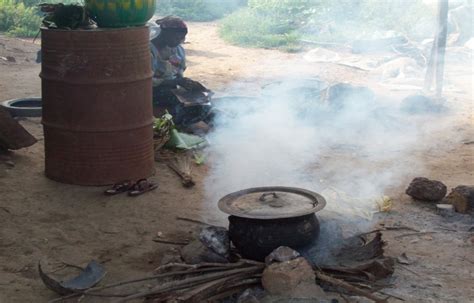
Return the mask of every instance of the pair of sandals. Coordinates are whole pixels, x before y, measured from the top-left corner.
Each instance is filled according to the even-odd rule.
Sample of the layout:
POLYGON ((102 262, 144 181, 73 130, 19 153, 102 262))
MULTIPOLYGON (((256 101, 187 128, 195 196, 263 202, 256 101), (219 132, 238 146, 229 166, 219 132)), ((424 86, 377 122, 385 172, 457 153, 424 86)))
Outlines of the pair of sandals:
POLYGON ((128 181, 121 182, 113 185, 112 188, 108 189, 103 193, 106 195, 114 195, 127 192, 129 196, 138 196, 142 194, 155 189, 158 188, 158 185, 149 181, 146 179, 141 179, 136 182, 128 181))

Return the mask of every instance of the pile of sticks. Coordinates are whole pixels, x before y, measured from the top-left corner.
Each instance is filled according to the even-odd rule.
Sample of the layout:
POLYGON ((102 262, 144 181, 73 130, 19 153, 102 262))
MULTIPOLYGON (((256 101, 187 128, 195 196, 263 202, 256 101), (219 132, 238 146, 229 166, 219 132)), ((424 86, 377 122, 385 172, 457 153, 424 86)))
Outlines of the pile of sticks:
POLYGON ((164 302, 172 300, 176 302, 215 302, 222 298, 228 297, 250 287, 260 284, 261 275, 265 267, 264 263, 256 262, 249 260, 240 260, 239 262, 223 264, 217 263, 203 263, 195 265, 176 263, 167 264, 156 269, 156 274, 148 277, 124 281, 103 286, 94 287, 84 291, 80 291, 49 301, 49 303, 61 302, 67 299, 79 297, 81 301, 86 297, 97 297, 115 299, 113 302, 128 302, 132 300, 141 299, 146 300, 146 302, 164 302), (134 288, 139 290, 110 293, 109 289, 129 286, 138 283, 143 284, 134 288), (143 282, 150 282, 154 281, 156 286, 150 287, 144 287, 143 282))
MULTIPOLYGON (((87 297, 101 297, 104 301, 107 297, 111 302, 120 303, 143 299, 147 303, 170 302, 218 302, 222 299, 228 298, 239 293, 248 288, 261 285, 261 277, 265 267, 264 263, 242 259, 237 262, 224 264, 216 263, 204 263, 193 265, 178 263, 172 263, 159 267, 155 270, 156 274, 148 277, 124 281, 103 286, 94 287, 84 291, 77 292, 49 301, 49 303, 60 302, 67 299, 78 297, 80 301, 87 297), (121 290, 121 293, 109 293, 110 288, 122 288, 133 289, 129 291, 121 290), (145 286, 142 282, 150 282, 154 281, 153 286, 145 286), (129 286, 139 283, 143 284, 133 287, 129 286)), ((380 298, 371 290, 354 283, 333 277, 320 269, 315 270, 317 280, 324 284, 329 285, 339 293, 338 289, 346 293, 363 296, 376 302, 386 302, 387 298, 380 298)))

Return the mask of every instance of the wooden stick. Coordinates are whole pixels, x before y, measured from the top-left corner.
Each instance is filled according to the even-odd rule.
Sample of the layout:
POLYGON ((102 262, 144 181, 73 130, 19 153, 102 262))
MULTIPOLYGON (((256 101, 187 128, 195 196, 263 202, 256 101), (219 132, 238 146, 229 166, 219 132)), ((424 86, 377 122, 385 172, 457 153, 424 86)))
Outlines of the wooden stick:
POLYGON ((184 242, 183 240, 183 242, 167 240, 157 239, 159 238, 155 238, 151 240, 154 242, 167 244, 178 245, 185 245, 189 244, 189 240, 188 242, 184 242))
POLYGON ((234 263, 204 263, 194 264, 174 263, 170 263, 160 266, 154 270, 156 271, 154 272, 161 272, 167 269, 175 267, 198 270, 197 269, 210 267, 211 268, 220 269, 224 269, 235 268, 250 264, 253 265, 262 264, 264 263, 251 263, 247 261, 249 260, 242 259, 241 261, 234 263))
POLYGON ((222 290, 219 290, 219 293, 215 294, 210 297, 206 298, 206 302, 217 302, 218 300, 226 298, 238 292, 246 289, 254 285, 260 285, 261 283, 261 278, 251 278, 242 281, 238 283, 229 285, 222 290))
POLYGON ((187 173, 182 171, 175 165, 171 163, 168 163, 167 166, 175 172, 180 178, 183 186, 187 188, 193 187, 195 184, 195 183, 190 174, 187 173))
MULTIPOLYGON (((83 295, 92 295, 92 293, 98 291, 130 284, 151 280, 169 277, 182 275, 202 273, 204 272, 221 271, 225 270, 225 267, 220 268, 212 267, 210 268, 196 269, 184 271, 179 271, 167 273, 160 274, 148 277, 141 278, 130 280, 123 281, 103 286, 94 287, 84 291, 75 293, 58 298, 48 301, 48 303, 52 303, 62 301, 71 298, 83 295)), ((232 264, 237 264, 236 262, 232 264)))
POLYGON ((209 274, 177 281, 175 281, 159 285, 150 290, 144 291, 121 299, 116 303, 121 303, 129 301, 135 299, 143 298, 148 296, 181 289, 196 285, 196 286, 207 282, 224 277, 237 276, 244 273, 254 273, 258 271, 263 269, 263 266, 254 266, 250 267, 237 269, 228 270, 216 273, 209 274))
POLYGON ((201 295, 207 291, 211 291, 214 289, 218 289, 224 286, 225 286, 226 283, 234 281, 237 279, 238 281, 239 282, 247 276, 250 275, 248 274, 244 274, 246 275, 232 276, 228 277, 224 277, 220 279, 214 280, 204 284, 185 293, 178 297, 177 300, 185 301, 189 300, 194 297, 201 295))
POLYGON ((377 303, 386 303, 388 299, 382 299, 370 293, 359 288, 355 287, 348 283, 342 280, 336 279, 327 275, 326 275, 319 271, 315 271, 316 277, 320 280, 328 283, 334 286, 339 287, 356 294, 367 298, 372 300, 377 303))
POLYGON ((211 226, 211 224, 201 221, 194 219, 183 217, 179 217, 179 216, 175 218, 178 220, 186 221, 190 222, 204 225, 211 226))

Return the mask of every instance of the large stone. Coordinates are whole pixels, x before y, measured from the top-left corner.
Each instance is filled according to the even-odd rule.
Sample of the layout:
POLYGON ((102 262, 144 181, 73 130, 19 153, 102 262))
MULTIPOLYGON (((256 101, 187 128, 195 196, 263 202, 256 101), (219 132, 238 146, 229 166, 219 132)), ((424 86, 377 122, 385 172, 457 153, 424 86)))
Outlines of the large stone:
POLYGON ((418 200, 427 201, 438 201, 442 200, 445 196, 447 192, 447 187, 442 182, 421 177, 416 177, 418 178, 414 178, 406 190, 406 194, 418 200))
POLYGON ((190 264, 196 264, 205 262, 216 263, 228 263, 228 260, 224 257, 216 253, 210 249, 204 244, 199 240, 195 240, 190 243, 181 249, 181 256, 185 263, 190 264))
POLYGON ((460 185, 453 189, 452 188, 452 192, 457 192, 466 197, 470 204, 471 208, 474 208, 474 186, 473 186, 460 185))
POLYGON ((467 213, 472 207, 472 199, 470 199, 470 196, 471 192, 470 192, 468 187, 464 187, 458 186, 450 192, 448 196, 443 200, 444 203, 451 204, 454 208, 455 211, 461 213, 467 213))
POLYGON ((203 229, 202 229, 200 233, 199 238, 203 244, 204 244, 215 253, 225 257, 228 257, 230 253, 230 243, 228 231, 226 228, 214 226, 209 226, 203 229))
POLYGON ((325 292, 316 283, 316 279, 315 274, 311 266, 307 260, 301 257, 289 261, 278 263, 274 263, 266 267, 262 276, 262 285, 267 292, 272 295, 283 296, 291 298, 325 298, 325 292))
POLYGON ((280 246, 271 253, 265 259, 265 263, 268 265, 275 262, 283 262, 292 260, 297 258, 301 255, 296 251, 289 247, 285 246, 280 246))

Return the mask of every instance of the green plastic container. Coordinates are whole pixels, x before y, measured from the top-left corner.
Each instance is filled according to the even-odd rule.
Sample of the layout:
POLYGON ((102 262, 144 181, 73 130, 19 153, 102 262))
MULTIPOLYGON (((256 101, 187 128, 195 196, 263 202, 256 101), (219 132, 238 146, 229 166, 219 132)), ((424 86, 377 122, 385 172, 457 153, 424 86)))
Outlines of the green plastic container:
POLYGON ((85 0, 86 8, 91 12, 91 17, 96 21, 99 27, 110 27, 115 28, 133 26, 143 26, 152 17, 155 12, 156 5, 155 0, 85 0))

